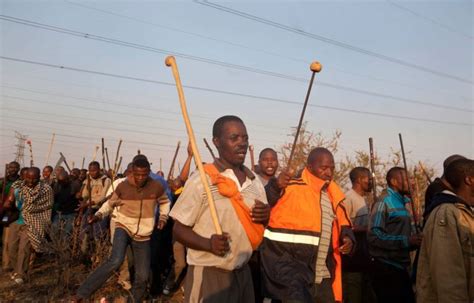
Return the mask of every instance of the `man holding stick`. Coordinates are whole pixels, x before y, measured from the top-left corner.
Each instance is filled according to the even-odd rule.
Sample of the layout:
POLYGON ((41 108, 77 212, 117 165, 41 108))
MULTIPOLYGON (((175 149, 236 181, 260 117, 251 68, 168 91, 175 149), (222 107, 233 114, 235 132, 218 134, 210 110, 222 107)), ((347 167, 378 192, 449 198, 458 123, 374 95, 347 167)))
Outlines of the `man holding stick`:
POLYGON ((368 303, 375 302, 375 296, 371 287, 368 272, 369 274, 370 259, 367 246, 367 234, 369 219, 369 211, 370 207, 366 197, 371 191, 373 187, 371 186, 373 182, 370 170, 365 167, 355 167, 350 172, 349 177, 352 184, 352 189, 345 193, 346 197, 344 201, 344 205, 352 224, 352 228, 357 241, 357 245, 352 255, 348 256, 343 256, 342 261, 343 294, 345 302, 352 303, 368 303))
POLYGON ((86 254, 88 246, 88 239, 91 237, 96 240, 100 239, 107 231, 108 225, 106 220, 102 220, 98 222, 95 222, 91 229, 87 221, 100 207, 106 200, 106 194, 108 189, 111 185, 111 181, 107 176, 102 174, 101 171, 99 162, 94 161, 89 164, 89 176, 91 177, 86 179, 83 184, 82 197, 83 201, 84 201, 80 207, 85 208, 87 207, 87 210, 83 216, 81 233, 83 234, 81 246, 81 251, 86 254), (87 188, 90 187, 90 190, 87 188))
POLYGON ((406 204, 411 201, 405 197, 409 192, 408 183, 405 169, 401 167, 393 167, 387 173, 386 179, 387 183, 387 195, 379 201, 375 203, 371 210, 368 235, 369 252, 372 257, 372 264, 371 281, 377 297, 377 301, 381 303, 399 302, 414 303, 415 301, 408 270, 410 263, 410 251, 420 246, 422 238, 422 234, 416 234, 413 228, 409 212, 407 211, 406 204))
POLYGON ((264 295, 269 298, 289 302, 319 302, 323 303, 342 302, 341 259, 341 254, 348 254, 352 251, 354 240, 351 224, 345 210, 343 203, 344 195, 339 187, 333 180, 335 165, 332 153, 326 148, 319 147, 312 150, 308 156, 307 164, 300 178, 289 179, 288 173, 284 170, 275 181, 268 184, 266 188, 269 202, 274 201, 269 223, 265 231, 263 243, 260 247, 264 295))
POLYGON ((263 237, 264 224, 268 221, 269 211, 263 186, 251 171, 243 165, 248 147, 248 137, 245 125, 241 119, 235 116, 222 116, 213 125, 213 142, 218 151, 219 157, 213 164, 204 165, 204 169, 215 201, 215 205, 224 234, 217 234, 211 223, 211 214, 206 194, 198 174, 193 174, 185 185, 184 189, 170 214, 175 220, 174 237, 188 248, 187 260, 189 265, 185 283, 185 302, 254 302, 254 294, 251 275, 247 263, 263 237))

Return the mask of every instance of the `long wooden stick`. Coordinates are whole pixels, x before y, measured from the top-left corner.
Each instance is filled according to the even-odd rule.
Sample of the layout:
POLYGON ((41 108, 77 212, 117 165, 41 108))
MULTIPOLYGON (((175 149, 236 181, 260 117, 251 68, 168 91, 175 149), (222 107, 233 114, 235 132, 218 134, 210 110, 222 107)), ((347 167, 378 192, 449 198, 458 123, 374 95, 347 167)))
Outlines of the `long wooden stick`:
POLYGON ((54 143, 55 137, 55 133, 53 133, 52 136, 51 142, 49 146, 48 153, 47 155, 46 162, 45 166, 49 165, 50 156, 52 151, 52 148, 54 143))
POLYGON ((8 164, 5 164, 4 177, 3 176, 2 189, 1 198, 0 202, 3 203, 5 200, 5 192, 7 180, 8 166, 8 164))
MULTIPOLYGON (((107 170, 110 170, 111 168, 109 158, 108 151, 107 147, 105 147, 105 151, 107 166, 107 170)), ((105 171, 105 166, 104 169, 105 171)))
POLYGON ((290 168, 291 166, 292 158, 293 158, 297 142, 305 113, 309 98, 313 84, 315 76, 315 73, 319 73, 320 72, 322 67, 320 63, 318 62, 313 62, 310 66, 310 70, 312 71, 312 75, 310 81, 306 96, 302 111, 300 117, 298 125, 295 136, 290 154, 288 160, 287 167, 290 168))
POLYGON ((401 149, 405 172, 406 172, 406 180, 407 182, 409 195, 411 199, 411 203, 410 203, 414 221, 415 227, 418 233, 420 231, 420 227, 419 227, 417 218, 416 217, 416 212, 412 194, 413 191, 412 191, 410 182, 409 173, 406 161, 406 159, 403 142, 402 136, 399 132, 399 137, 401 149))
POLYGON ((251 171, 254 171, 255 169, 255 162, 254 153, 254 149, 253 145, 249 145, 249 149, 251 164, 251 171))
POLYGON ((416 205, 416 212, 417 210, 416 216, 418 220, 418 222, 420 217, 421 203, 419 193, 419 187, 417 175, 417 170, 416 165, 413 170, 414 184, 414 201, 416 205))
POLYGON ((102 167, 105 172, 106 167, 105 160, 105 147, 104 138, 101 138, 101 142, 102 156, 102 167))
POLYGON ((117 166, 117 172, 119 172, 121 167, 122 160, 122 156, 121 155, 118 163, 117 166))
POLYGON ((62 163, 62 161, 63 163, 65 159, 63 155, 61 154, 63 153, 60 153, 60 157, 57 162, 54 168, 53 174, 57 167, 59 167, 62 163))
POLYGON ((62 153, 61 151, 60 154, 60 155, 63 159, 63 161, 66 167, 70 174, 71 170, 71 169, 67 162, 65 157, 62 153))
POLYGON ((82 169, 84 169, 85 161, 85 157, 83 157, 82 162, 81 170, 82 169))
POLYGON ((120 150, 122 142, 122 139, 120 139, 118 145, 116 153, 116 157, 115 158, 113 170, 114 176, 118 171, 118 163, 120 150))
POLYGON ((215 161, 216 157, 212 149, 208 143, 209 142, 205 139, 207 138, 203 138, 203 140, 207 149, 208 149, 214 161, 215 161))
POLYGON ((177 146, 177 147, 174 154, 170 168, 167 179, 169 181, 173 177, 174 169, 175 164, 176 160, 180 147, 181 142, 179 140, 177 146))
POLYGON ((375 160, 373 144, 373 140, 370 136, 369 141, 369 145, 370 159, 370 163, 372 179, 372 187, 373 201, 374 205, 377 201, 377 195, 376 188, 377 188, 376 184, 375 165, 375 160))
POLYGON ((202 162, 201 157, 198 150, 194 133, 191 124, 188 113, 183 90, 176 61, 173 56, 168 56, 165 61, 165 64, 169 67, 171 67, 173 75, 175 80, 182 112, 188 135, 190 140, 191 146, 196 163, 198 167, 199 172, 201 181, 205 190, 208 200, 209 208, 213 223, 217 234, 220 235, 222 234, 222 230, 221 226, 219 222, 215 204, 207 179, 202 162))
POLYGON ((422 172, 426 178, 429 184, 433 183, 432 182, 431 178, 425 169, 424 166, 421 161, 419 161, 419 165, 422 172))

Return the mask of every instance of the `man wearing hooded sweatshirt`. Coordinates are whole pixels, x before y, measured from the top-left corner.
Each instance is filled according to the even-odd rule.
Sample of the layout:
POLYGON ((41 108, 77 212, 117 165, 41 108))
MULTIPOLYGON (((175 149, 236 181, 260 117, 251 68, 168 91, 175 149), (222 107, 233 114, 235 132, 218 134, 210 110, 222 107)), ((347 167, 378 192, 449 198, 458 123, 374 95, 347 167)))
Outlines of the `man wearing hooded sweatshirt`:
POLYGON ((418 265, 417 280, 417 303, 458 302, 474 302, 474 264, 473 260, 474 242, 474 160, 460 159, 450 163, 445 172, 445 176, 453 190, 446 190, 434 196, 430 209, 431 213, 424 229, 424 239, 421 247, 418 265))

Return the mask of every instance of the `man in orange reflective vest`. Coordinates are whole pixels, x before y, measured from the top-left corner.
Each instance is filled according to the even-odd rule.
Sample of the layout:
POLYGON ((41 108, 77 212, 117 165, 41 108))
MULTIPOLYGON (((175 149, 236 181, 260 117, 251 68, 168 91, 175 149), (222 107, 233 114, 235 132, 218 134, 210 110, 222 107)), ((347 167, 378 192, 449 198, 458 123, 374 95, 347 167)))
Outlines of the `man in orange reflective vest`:
POLYGON ((277 200, 271 212, 269 223, 264 233, 264 239, 260 248, 263 280, 263 288, 265 296, 285 302, 342 302, 341 259, 341 254, 349 254, 352 250, 355 239, 351 228, 351 224, 342 202, 344 198, 343 192, 333 180, 335 165, 333 156, 330 151, 325 148, 318 147, 311 151, 307 160, 307 164, 300 177, 296 178, 290 178, 288 172, 283 172, 277 179, 273 179, 266 187, 268 201, 277 200))

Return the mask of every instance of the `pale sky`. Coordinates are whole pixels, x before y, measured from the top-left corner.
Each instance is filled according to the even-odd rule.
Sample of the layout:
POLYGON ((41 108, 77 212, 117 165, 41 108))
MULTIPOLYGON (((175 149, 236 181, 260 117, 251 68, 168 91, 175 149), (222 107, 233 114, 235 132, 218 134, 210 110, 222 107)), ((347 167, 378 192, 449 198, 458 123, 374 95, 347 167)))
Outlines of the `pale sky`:
MULTIPOLYGON (((256 153, 266 147, 278 148, 293 138, 286 136, 298 121, 310 77, 309 64, 315 60, 321 61, 324 69, 316 77, 305 119, 310 130, 329 136, 336 130, 342 131, 340 156, 353 154, 355 150, 368 150, 368 137, 374 138, 376 152, 382 156, 399 147, 398 133, 402 133, 410 164, 424 161, 440 170, 442 161, 453 152, 474 157, 473 112, 473 5, 471 1, 456 0, 444 1, 210 1, 15 1, 1 0, 1 37, 0 158, 3 163, 13 160, 16 150, 15 129, 32 140, 35 165, 44 167, 52 134, 57 134, 49 163, 54 165, 62 151, 69 162, 81 167, 82 158, 91 161, 95 147, 104 136, 112 163, 119 138, 124 140, 121 153, 124 165, 140 150, 148 156, 157 171, 161 157, 163 170, 167 173, 178 139, 183 143, 177 162, 183 165, 187 139, 176 90, 171 72, 163 63, 168 53, 176 56, 191 118, 203 160, 211 161, 202 141, 205 136, 210 142, 212 124, 218 117, 228 114, 239 115, 244 121, 256 153)), ((25 166, 29 163, 29 150, 25 148, 25 166)))

